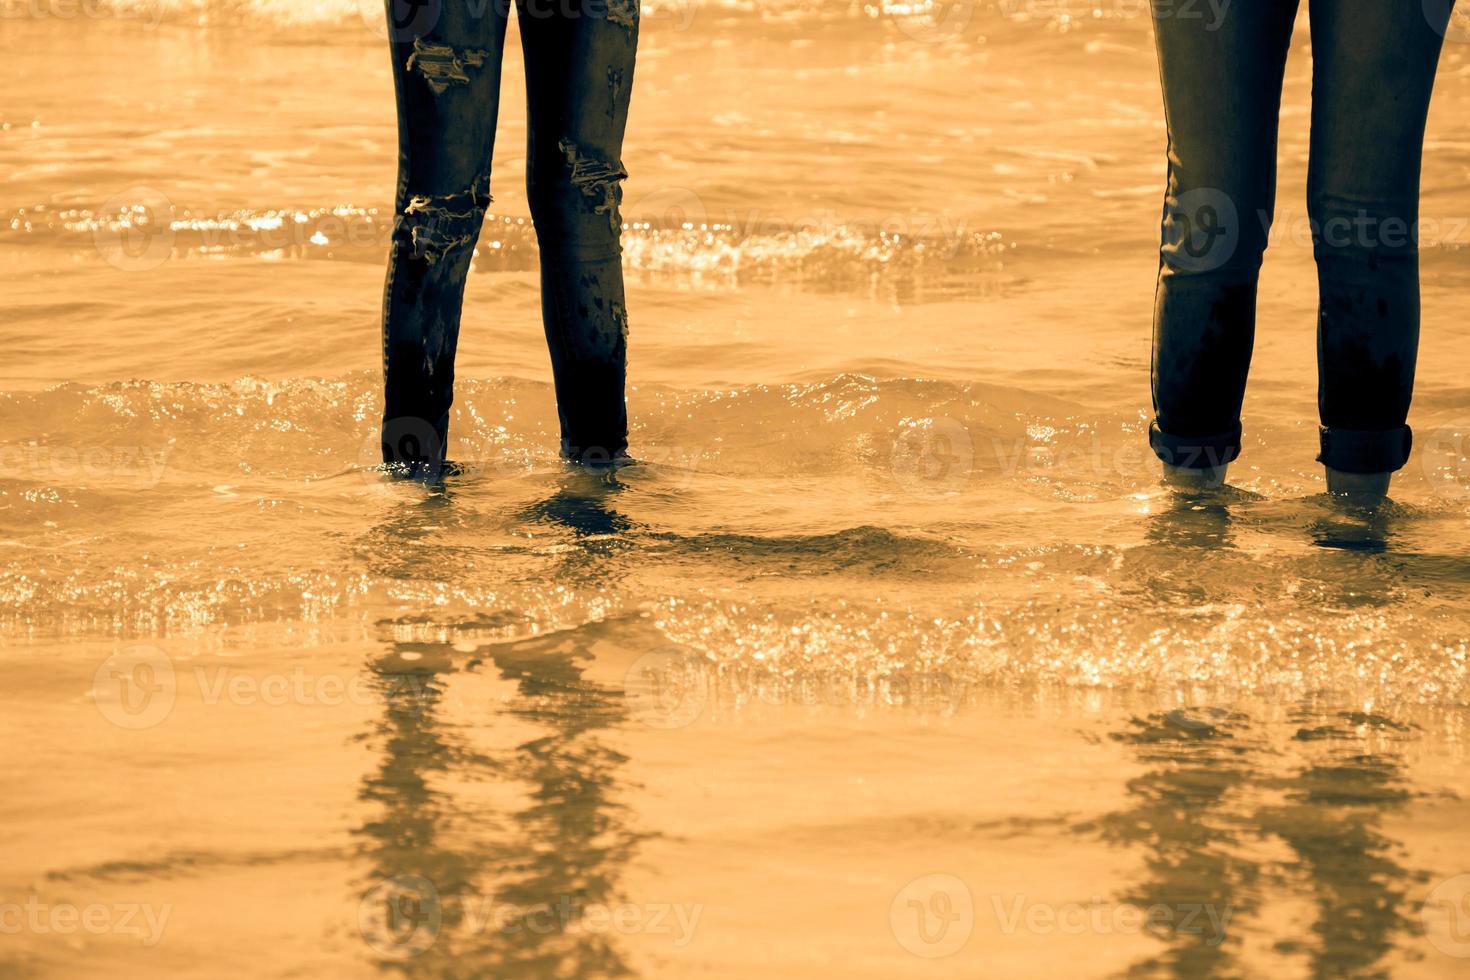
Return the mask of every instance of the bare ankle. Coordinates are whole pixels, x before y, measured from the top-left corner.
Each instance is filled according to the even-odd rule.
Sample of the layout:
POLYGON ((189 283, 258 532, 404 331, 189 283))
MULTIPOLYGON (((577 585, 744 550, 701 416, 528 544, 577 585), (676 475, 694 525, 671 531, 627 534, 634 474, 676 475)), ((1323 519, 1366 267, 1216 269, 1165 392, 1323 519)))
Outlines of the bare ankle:
POLYGON ((1325 466, 1326 480, 1329 493, 1342 496, 1355 497, 1386 497, 1388 492, 1392 476, 1392 472, 1376 473, 1351 473, 1337 470, 1325 466))
POLYGON ((1202 468, 1189 468, 1163 463, 1162 479, 1165 484, 1179 489, 1190 490, 1212 489, 1224 486, 1227 476, 1228 464, 1202 468))

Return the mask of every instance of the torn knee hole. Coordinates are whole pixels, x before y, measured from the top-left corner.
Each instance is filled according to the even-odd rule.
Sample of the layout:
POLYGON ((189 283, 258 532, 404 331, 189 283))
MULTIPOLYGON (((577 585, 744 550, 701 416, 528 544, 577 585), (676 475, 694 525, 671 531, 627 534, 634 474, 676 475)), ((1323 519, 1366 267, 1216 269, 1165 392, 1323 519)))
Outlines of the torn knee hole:
POLYGON ((413 195, 404 208, 400 220, 408 235, 412 257, 436 262, 450 251, 473 243, 481 225, 485 212, 492 200, 489 190, 489 175, 481 178, 468 190, 448 195, 413 195))
POLYGON ((452 83, 467 84, 471 80, 466 69, 482 67, 490 55, 486 50, 468 49, 461 52, 449 45, 415 38, 412 52, 405 66, 410 70, 417 70, 424 78, 434 94, 443 94, 452 83))
POLYGON ((585 203, 589 205, 593 214, 607 214, 612 229, 616 232, 621 230, 621 219, 618 210, 622 194, 621 183, 628 175, 621 162, 610 162, 591 156, 583 155, 573 141, 565 139, 558 144, 569 166, 569 180, 573 187, 579 190, 585 203))
POLYGON ((607 0, 607 15, 609 22, 631 30, 637 27, 640 13, 639 0, 607 0))

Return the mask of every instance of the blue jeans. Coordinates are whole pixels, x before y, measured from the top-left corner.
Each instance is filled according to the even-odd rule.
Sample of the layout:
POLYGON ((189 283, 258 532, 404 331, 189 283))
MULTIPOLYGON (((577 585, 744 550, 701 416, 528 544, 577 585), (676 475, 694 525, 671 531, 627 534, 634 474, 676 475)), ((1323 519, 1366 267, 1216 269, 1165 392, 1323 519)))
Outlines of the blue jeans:
MULTIPOLYGON (((621 264, 621 183, 627 175, 620 158, 628 114, 638 30, 638 0, 516 0, 526 73, 529 124, 527 178, 529 203, 540 249, 543 321, 552 361, 564 456, 588 462, 617 457, 627 449, 627 420, 624 396, 627 320, 621 264)), ((490 173, 509 0, 387 0, 399 127, 399 178, 383 313, 385 404, 382 445, 384 461, 437 470, 444 460, 463 292, 480 228, 490 200, 490 173)))
MULTIPOLYGON (((1420 324, 1417 229, 1420 168, 1425 122, 1442 41, 1454 0, 1309 0, 1314 71, 1307 203, 1319 280, 1319 393, 1321 462, 1341 472, 1378 473, 1401 469, 1410 453, 1411 433, 1406 421, 1412 393, 1420 324)), ((1241 452, 1241 410, 1254 339, 1257 278, 1274 210, 1278 117, 1284 68, 1298 3, 1294 0, 1235 0, 1220 11, 1154 0, 1154 20, 1168 130, 1168 175, 1154 325, 1152 381, 1155 416, 1149 440, 1159 458, 1178 467, 1205 468, 1229 462, 1241 452)))

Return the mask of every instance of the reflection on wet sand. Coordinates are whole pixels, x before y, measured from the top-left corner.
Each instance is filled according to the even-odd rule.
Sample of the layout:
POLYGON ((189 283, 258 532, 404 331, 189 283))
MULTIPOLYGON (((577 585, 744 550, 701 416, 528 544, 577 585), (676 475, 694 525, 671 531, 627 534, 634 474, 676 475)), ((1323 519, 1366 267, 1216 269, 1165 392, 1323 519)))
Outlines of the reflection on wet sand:
POLYGON ((1169 909, 1150 931, 1165 945, 1163 951, 1132 965, 1129 976, 1219 977, 1240 975, 1248 940, 1254 961, 1262 952, 1285 958, 1314 978, 1382 976, 1387 955, 1417 935, 1415 922, 1407 913, 1411 887, 1427 877, 1400 862, 1401 845, 1383 830, 1384 819, 1413 797, 1401 756, 1382 744, 1416 738, 1414 728, 1383 716, 1302 704, 1284 729, 1256 722, 1239 710, 1209 727, 1181 723, 1177 712, 1136 718, 1113 738, 1130 746, 1147 771, 1127 785, 1132 804, 1102 821, 1102 836, 1113 843, 1146 848, 1147 875, 1120 898, 1139 907, 1169 909))
MULTIPOLYGON (((1382 831, 1382 820, 1413 796, 1396 744, 1417 737, 1416 730, 1384 715, 1354 710, 1350 691, 1296 690, 1265 684, 1236 662, 1234 675, 1216 679, 1214 703, 1205 711, 1194 705, 1135 718, 1112 737, 1130 748, 1147 771, 1127 784, 1132 805, 1107 817, 1100 826, 1105 840, 1146 849, 1147 877, 1127 891, 1123 900, 1145 908, 1162 906, 1174 913, 1150 931, 1165 945, 1162 951, 1133 965, 1130 976, 1237 976, 1263 952, 1305 962, 1311 977, 1382 976, 1384 958, 1415 931, 1406 909, 1410 884, 1419 879, 1395 857, 1401 846, 1382 831), (1314 909, 1300 922, 1279 911, 1303 905, 1314 909)), ((1323 496, 1304 527, 1313 549, 1297 561, 1301 584, 1341 607, 1387 607, 1401 600, 1403 572, 1389 551, 1400 509, 1392 504, 1366 508, 1323 496)), ((1149 547, 1198 549, 1204 564, 1230 563, 1239 519, 1230 509, 1255 498, 1226 489, 1199 494, 1176 494, 1149 522, 1149 547)), ((1154 578, 1147 585, 1156 595, 1220 599, 1220 589, 1154 578)), ((1300 534, 1303 526, 1290 521, 1285 533, 1300 534)))
MULTIPOLYGON (((364 939, 380 954, 382 967, 408 976, 587 977, 629 974, 612 930, 589 927, 589 907, 607 907, 617 900, 620 876, 640 840, 620 797, 619 773, 627 759, 601 737, 627 717, 623 693, 583 676, 592 655, 566 633, 489 645, 469 655, 444 642, 396 642, 369 666, 382 697, 383 713, 367 737, 382 752, 378 769, 364 780, 358 796, 381 812, 357 833, 369 866, 361 922, 364 939), (514 687, 506 699, 476 697, 485 680, 514 687), (505 749, 485 744, 507 730, 516 744, 505 749)), ((578 545, 559 556, 558 581, 580 584, 608 572, 607 558, 630 523, 603 503, 620 488, 610 474, 569 472, 553 495, 516 515, 520 523, 568 527, 578 545)), ((376 531, 395 543, 380 555, 411 555, 403 544, 429 537, 454 520, 454 490, 443 484, 376 531)), ((430 623, 392 623, 391 629, 419 634, 445 630, 430 623)))
POLYGON ((1397 860, 1402 846, 1382 830, 1383 819, 1413 797, 1401 758, 1394 752, 1371 748, 1382 736, 1403 741, 1415 737, 1410 728, 1382 716, 1346 711, 1324 718, 1303 712, 1299 720, 1314 726, 1298 729, 1293 745, 1303 757, 1292 772, 1267 783, 1264 789, 1282 794, 1286 802, 1259 808, 1255 819, 1262 835, 1272 835, 1290 845, 1295 860, 1282 872, 1288 883, 1308 892, 1317 913, 1308 938, 1281 940, 1276 946, 1281 952, 1305 954, 1312 978, 1386 975, 1381 962, 1397 943, 1416 934, 1416 920, 1405 914, 1411 884, 1428 876, 1412 872, 1397 860))
POLYGON ((1105 817, 1101 827, 1104 840, 1145 849, 1148 877, 1125 892, 1119 899, 1144 909, 1163 905, 1171 914, 1152 930, 1166 945, 1166 950, 1133 966, 1130 976, 1224 977, 1238 972, 1238 924, 1259 907, 1259 867, 1243 853, 1243 840, 1250 832, 1249 821, 1239 811, 1239 796, 1248 789, 1265 747, 1230 720, 1210 727, 1181 722, 1177 711, 1134 720, 1113 738, 1130 746, 1147 771, 1128 783, 1129 807, 1105 817))
POLYGON ((580 927, 586 908, 615 901, 620 874, 640 839, 619 800, 618 771, 626 759, 597 736, 624 718, 621 694, 583 679, 585 652, 570 647, 565 638, 549 638, 490 647, 484 660, 457 655, 448 644, 397 643, 372 665, 383 699, 383 714, 368 737, 381 748, 381 763, 360 787, 360 799, 376 806, 382 815, 360 828, 361 853, 370 865, 362 918, 364 939, 382 954, 383 967, 416 977, 483 975, 500 977, 611 976, 629 972, 609 934, 580 927), (485 750, 475 745, 475 733, 495 726, 497 718, 472 719, 474 727, 448 721, 446 706, 458 679, 492 668, 517 691, 501 715, 529 735, 508 751, 485 750))

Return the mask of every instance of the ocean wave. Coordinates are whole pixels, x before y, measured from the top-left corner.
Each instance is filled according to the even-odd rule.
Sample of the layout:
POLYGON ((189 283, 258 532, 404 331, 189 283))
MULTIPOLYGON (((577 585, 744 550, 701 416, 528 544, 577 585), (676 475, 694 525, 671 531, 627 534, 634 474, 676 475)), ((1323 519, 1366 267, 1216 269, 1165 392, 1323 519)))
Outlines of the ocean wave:
MULTIPOLYGON (((830 291, 883 280, 922 279, 935 297, 994 294, 1008 287, 1005 265, 1018 246, 996 230, 973 230, 966 222, 934 216, 896 217, 870 221, 826 212, 794 220, 711 216, 692 192, 656 192, 631 202, 624 210, 625 267, 631 271, 717 289, 747 283, 779 282, 830 291)), ((201 210, 177 205, 150 188, 133 188, 98 207, 55 208, 44 204, 0 210, 0 241, 63 249, 131 271, 147 271, 173 259, 247 259, 271 262, 309 260, 381 263, 392 236, 392 211, 349 204, 316 207, 201 210)), ((523 272, 537 269, 540 254, 531 220, 517 214, 489 213, 482 228, 472 264, 475 272, 523 272)))
MULTIPOLYGON (((60 0, 0 0, 0 16, 16 18, 31 15, 43 15, 62 8, 88 11, 154 23, 162 22, 214 26, 236 23, 263 22, 284 26, 354 24, 360 19, 376 25, 385 18, 383 0, 82 0, 73 4, 60 0)), ((641 6, 644 20, 684 15, 693 10, 756 14, 763 16, 824 15, 869 16, 892 7, 917 17, 934 4, 867 4, 847 0, 658 0, 643 0, 641 6)), ((481 9, 487 8, 490 0, 480 0, 481 9)))
MULTIPOLYGON (((1099 427, 1081 408, 1053 398, 993 384, 963 384, 922 379, 884 379, 849 373, 815 381, 749 385, 725 389, 690 389, 645 385, 634 388, 635 438, 687 465, 716 464, 726 474, 759 470, 797 476, 829 474, 899 459, 920 468, 933 440, 949 440, 979 468, 996 468, 1001 458, 959 447, 961 437, 974 445, 992 438, 1054 447, 1071 437, 1086 439, 1099 427)), ((37 391, 0 392, 0 426, 8 459, 0 480, 15 480, 28 472, 45 475, 44 457, 63 450, 80 465, 93 449, 132 447, 141 455, 175 455, 182 482, 200 475, 254 474, 290 480, 328 476, 376 454, 381 379, 375 374, 357 372, 340 379, 240 379, 227 383, 128 381, 95 386, 63 384, 37 391)), ((457 380, 454 455, 505 469, 552 462, 556 445, 550 383, 511 378, 457 380)), ((1117 435, 1137 434, 1137 419, 1112 421, 1117 435)))
MULTIPOLYGON (((379 377, 363 371, 335 379, 241 379, 226 383, 119 382, 0 393, 0 625, 42 635, 184 636, 295 625, 363 636, 415 609, 466 623, 490 616, 494 638, 529 636, 646 611, 669 641, 693 652, 725 681, 797 699, 813 684, 875 697, 875 677, 924 677, 988 683, 1312 693, 1334 684, 1351 700, 1464 698, 1468 671, 1460 623, 1467 560, 1439 546, 1465 518, 1466 486, 1363 516, 1314 495, 1262 497, 1243 490, 1200 499, 1163 492, 1143 445, 1142 421, 1001 385, 845 373, 813 381, 692 389, 641 385, 631 392, 635 465, 608 474, 562 465, 549 384, 512 378, 459 380, 450 454, 465 468, 436 487, 393 479, 378 468, 379 377)), ((1424 474, 1450 458, 1451 447, 1428 446, 1424 474)))
MULTIPOLYGON (((1117 21, 1144 22, 1148 16, 1147 0, 1118 0, 1105 4, 1091 0, 773 0, 641 0, 644 28, 669 25, 678 30, 688 30, 699 15, 745 17, 773 24, 802 24, 816 21, 866 23, 893 28, 927 44, 954 39, 979 16, 1027 24, 1043 24, 1052 32, 1065 33, 1089 23, 1117 21)), ((236 25, 273 25, 285 28, 308 26, 350 26, 364 39, 359 29, 365 24, 372 33, 383 33, 386 19, 383 0, 0 0, 0 18, 70 20, 103 18, 206 28, 236 25)), ((491 0, 479 0, 479 9, 486 9, 491 0)))

